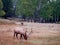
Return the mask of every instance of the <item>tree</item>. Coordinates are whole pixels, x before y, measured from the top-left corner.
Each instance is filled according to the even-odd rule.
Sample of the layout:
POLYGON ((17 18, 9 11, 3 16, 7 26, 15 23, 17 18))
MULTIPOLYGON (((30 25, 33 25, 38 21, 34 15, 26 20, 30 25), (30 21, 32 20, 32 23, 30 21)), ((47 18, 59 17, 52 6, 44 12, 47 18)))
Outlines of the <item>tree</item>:
POLYGON ((16 15, 21 15, 21 16, 25 15, 27 19, 28 18, 30 19, 33 18, 34 13, 37 2, 37 0, 19 0, 17 3, 16 11, 16 15))
POLYGON ((3 4, 3 9, 6 13, 5 18, 10 17, 12 16, 13 10, 13 5, 12 0, 2 0, 3 4))
POLYGON ((52 19, 53 7, 49 4, 45 4, 43 8, 42 8, 40 12, 42 14, 40 16, 44 18, 47 22, 51 19, 52 19))
POLYGON ((3 7, 2 0, 0 0, 0 16, 2 16, 6 13, 2 10, 3 7))
POLYGON ((60 0, 54 0, 56 1, 53 0, 51 3, 52 8, 53 6, 53 11, 52 15, 53 17, 53 21, 56 22, 60 21, 60 17, 59 19, 60 15, 60 0))

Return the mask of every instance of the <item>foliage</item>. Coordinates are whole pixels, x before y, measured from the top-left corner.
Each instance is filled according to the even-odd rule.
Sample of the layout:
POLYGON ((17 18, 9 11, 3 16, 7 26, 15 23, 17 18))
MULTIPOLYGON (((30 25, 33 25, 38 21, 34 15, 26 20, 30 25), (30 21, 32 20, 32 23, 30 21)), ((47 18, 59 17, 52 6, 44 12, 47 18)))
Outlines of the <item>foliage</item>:
MULTIPOLYGON (((1 11, 4 12, 5 10, 7 16, 8 15, 10 14, 12 17, 12 13, 14 13, 15 11, 16 16, 21 16, 19 15, 23 16, 22 15, 27 17, 31 17, 30 18, 34 16, 37 17, 35 16, 39 16, 38 20, 39 18, 40 20, 40 16, 41 17, 45 19, 48 18, 46 19, 51 19, 52 21, 52 17, 54 21, 57 21, 57 18, 60 22, 60 17, 59 19, 60 15, 60 0, 2 0, 2 3, 1 1, 1 0, 0 1, 1 5, 0 3, 0 9, 2 9, 2 6, 4 11, 1 11), (15 5, 16 7, 14 10, 13 5, 13 4, 17 4, 15 5), (13 2, 18 1, 15 3, 13 2), (34 14, 35 12, 36 14, 36 15, 34 14), (3 6, 2 4, 3 1, 3 6), (38 13, 36 13, 36 12, 37 12, 38 13)), ((1 13, 2 12, 0 12, 0 13, 1 13)), ((5 14, 5 13, 4 13, 4 14, 5 14)))
POLYGON ((5 12, 2 10, 0 10, 0 16, 4 16, 5 12))
POLYGON ((24 15, 29 16, 33 16, 36 5, 38 1, 36 0, 19 0, 17 3, 16 11, 16 15, 24 15))
POLYGON ((53 12, 53 8, 50 4, 46 4, 41 10, 41 17, 46 18, 52 18, 52 16, 51 16, 53 12))
MULTIPOLYGON (((52 19, 53 17, 53 20, 57 21, 57 19, 60 20, 59 16, 60 18, 60 0, 54 0, 56 1, 52 0, 51 2, 44 4, 44 6, 41 10, 41 12, 40 12, 42 17, 45 18, 49 18, 47 19, 51 18, 52 19)), ((48 2, 48 1, 47 0, 47 2, 48 2)))
POLYGON ((0 16, 2 16, 6 13, 2 10, 3 7, 2 0, 0 0, 0 16))
POLYGON ((8 15, 12 16, 13 10, 13 5, 12 0, 2 0, 3 4, 3 9, 6 13, 6 16, 10 16, 8 15))
POLYGON ((0 1, 0 11, 2 9, 3 5, 1 0, 0 1))

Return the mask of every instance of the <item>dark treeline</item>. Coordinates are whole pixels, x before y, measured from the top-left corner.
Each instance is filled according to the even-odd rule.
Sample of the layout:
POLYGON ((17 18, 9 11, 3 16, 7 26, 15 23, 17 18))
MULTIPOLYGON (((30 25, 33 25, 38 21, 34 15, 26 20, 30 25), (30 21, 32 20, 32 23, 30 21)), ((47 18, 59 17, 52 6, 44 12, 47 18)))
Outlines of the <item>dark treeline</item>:
POLYGON ((11 18, 16 18, 23 19, 25 21, 31 21, 32 23, 32 21, 36 22, 45 23, 58 23, 60 20, 60 0, 0 0, 0 17, 6 18, 10 17, 11 18))

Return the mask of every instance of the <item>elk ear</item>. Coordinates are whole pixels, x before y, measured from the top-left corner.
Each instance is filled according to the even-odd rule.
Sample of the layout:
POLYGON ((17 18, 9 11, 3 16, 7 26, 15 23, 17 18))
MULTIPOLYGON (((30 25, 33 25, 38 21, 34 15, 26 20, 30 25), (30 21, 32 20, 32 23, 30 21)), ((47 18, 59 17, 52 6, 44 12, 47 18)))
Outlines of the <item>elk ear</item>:
POLYGON ((26 32, 27 34, 27 29, 26 32))
POLYGON ((31 29, 31 33, 33 33, 32 27, 31 29))
POLYGON ((25 28, 25 32, 27 32, 27 28, 25 28))

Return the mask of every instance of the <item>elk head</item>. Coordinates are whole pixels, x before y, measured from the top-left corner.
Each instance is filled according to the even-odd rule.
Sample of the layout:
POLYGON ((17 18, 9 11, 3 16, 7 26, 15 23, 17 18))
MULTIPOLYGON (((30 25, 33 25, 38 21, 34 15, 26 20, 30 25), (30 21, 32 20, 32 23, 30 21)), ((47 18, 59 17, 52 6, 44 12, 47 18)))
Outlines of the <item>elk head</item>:
POLYGON ((28 34, 27 30, 24 35, 23 35, 25 40, 27 40, 29 36, 33 31, 32 32, 32 27, 31 30, 28 34))

